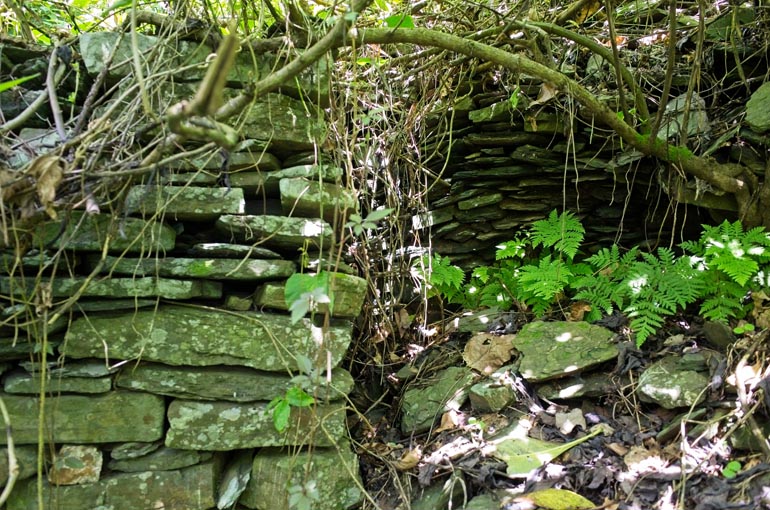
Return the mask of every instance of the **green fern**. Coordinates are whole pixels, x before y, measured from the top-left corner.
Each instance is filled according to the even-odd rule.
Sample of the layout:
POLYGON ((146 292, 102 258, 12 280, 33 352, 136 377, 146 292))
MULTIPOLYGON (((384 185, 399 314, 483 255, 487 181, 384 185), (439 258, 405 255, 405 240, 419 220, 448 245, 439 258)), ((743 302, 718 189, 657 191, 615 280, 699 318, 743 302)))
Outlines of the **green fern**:
POLYGON ((573 299, 585 301, 592 307, 585 318, 589 321, 599 320, 603 314, 611 315, 615 310, 625 309, 627 290, 621 283, 626 277, 639 254, 639 250, 635 247, 621 255, 618 245, 614 245, 610 248, 602 248, 597 253, 585 260, 593 268, 594 272, 578 277, 571 287, 576 291, 573 299))
POLYGON ((463 270, 457 266, 451 264, 451 260, 438 254, 431 256, 425 255, 413 265, 413 272, 418 279, 422 280, 425 285, 428 297, 436 296, 448 300, 446 301, 453 302, 459 299, 463 292, 463 283, 465 279, 465 274, 463 270))
POLYGON ((624 310, 631 320, 631 327, 636 333, 636 341, 639 346, 662 325, 665 317, 673 315, 680 309, 694 302, 701 296, 704 286, 703 280, 686 258, 677 258, 671 249, 659 248, 657 255, 641 252, 642 260, 633 263, 627 276, 623 283, 627 293, 628 303, 624 310))
POLYGON ((585 230, 579 220, 575 217, 573 213, 566 211, 560 215, 553 209, 547 219, 534 222, 530 229, 530 233, 532 245, 535 248, 541 245, 546 248, 553 248, 567 255, 570 259, 574 258, 584 238, 585 230))
POLYGON ((559 294, 563 292, 565 287, 572 277, 572 273, 565 263, 559 259, 551 260, 551 256, 547 255, 540 260, 538 265, 527 265, 522 267, 519 273, 519 283, 523 291, 543 299, 550 302, 559 294))
POLYGON ((503 244, 497 246, 495 257, 497 261, 516 258, 523 259, 526 255, 526 246, 527 242, 517 237, 516 239, 504 242, 503 244))

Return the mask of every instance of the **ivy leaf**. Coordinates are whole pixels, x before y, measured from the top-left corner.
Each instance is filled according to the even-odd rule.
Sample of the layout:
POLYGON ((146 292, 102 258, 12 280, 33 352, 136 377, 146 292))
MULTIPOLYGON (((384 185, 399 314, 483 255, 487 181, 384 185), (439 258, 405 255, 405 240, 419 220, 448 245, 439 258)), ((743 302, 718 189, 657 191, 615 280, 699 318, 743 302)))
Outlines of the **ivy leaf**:
MULTIPOLYGON (((384 219, 391 214, 395 210, 392 208, 384 208, 386 209, 381 209, 373 211, 369 213, 364 221, 376 223, 378 221, 384 219)), ((352 214, 351 217, 352 220, 352 214)))

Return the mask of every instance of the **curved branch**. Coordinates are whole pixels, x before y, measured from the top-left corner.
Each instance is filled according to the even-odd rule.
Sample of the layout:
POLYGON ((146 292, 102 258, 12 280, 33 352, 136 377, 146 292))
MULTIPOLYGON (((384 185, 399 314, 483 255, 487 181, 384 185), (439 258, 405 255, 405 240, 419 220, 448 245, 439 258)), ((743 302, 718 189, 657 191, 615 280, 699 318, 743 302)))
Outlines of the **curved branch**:
POLYGON ((351 35, 353 42, 360 44, 382 44, 405 43, 438 47, 497 64, 513 71, 537 77, 552 84, 557 88, 578 101, 601 122, 616 132, 624 141, 644 154, 668 161, 692 176, 699 178, 724 191, 734 193, 745 192, 747 185, 746 181, 736 178, 746 170, 742 166, 734 164, 721 164, 710 158, 699 157, 684 149, 676 147, 641 134, 619 118, 615 112, 602 103, 588 90, 577 82, 558 72, 534 61, 521 54, 513 54, 491 46, 448 34, 427 29, 362 29, 351 35))

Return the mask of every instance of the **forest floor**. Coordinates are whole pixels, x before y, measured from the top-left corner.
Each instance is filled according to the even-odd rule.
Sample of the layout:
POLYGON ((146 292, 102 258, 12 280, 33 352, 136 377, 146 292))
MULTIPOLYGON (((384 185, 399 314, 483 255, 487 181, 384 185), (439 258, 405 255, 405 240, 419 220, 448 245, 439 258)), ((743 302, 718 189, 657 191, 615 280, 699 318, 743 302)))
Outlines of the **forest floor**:
MULTIPOLYGON (((767 442, 770 399, 768 392, 767 332, 748 331, 742 334, 727 334, 723 343, 704 327, 703 319, 683 316, 671 321, 641 348, 621 349, 617 360, 609 361, 594 370, 608 381, 612 390, 598 396, 547 400, 538 396, 538 388, 519 378, 513 382, 517 401, 496 412, 478 412, 468 403, 437 418, 430 432, 415 434, 400 428, 402 398, 409 387, 431 385, 436 370, 423 368, 410 382, 401 385, 398 365, 392 372, 370 373, 354 398, 371 400, 359 410, 366 419, 355 420, 351 429, 359 455, 366 488, 376 506, 384 510, 407 509, 483 508, 530 509, 602 508, 622 510, 662 509, 698 510, 770 508, 770 449, 767 442), (708 368, 709 383, 701 400, 689 407, 669 409, 639 399, 638 380, 645 369, 664 356, 682 356, 694 352, 713 352, 723 361, 708 368), (547 441, 516 452, 504 462, 493 447, 502 433, 524 427, 526 438, 547 441), (511 473, 515 459, 534 461, 534 469, 511 473), (569 490, 587 499, 570 499, 570 493, 543 489, 569 490)), ((471 335, 454 332, 432 345, 434 368, 462 362, 460 354, 471 335)), ((522 324, 514 322, 491 327, 499 333, 517 332, 522 324)), ((625 336, 623 320, 612 323, 616 341, 625 336)))

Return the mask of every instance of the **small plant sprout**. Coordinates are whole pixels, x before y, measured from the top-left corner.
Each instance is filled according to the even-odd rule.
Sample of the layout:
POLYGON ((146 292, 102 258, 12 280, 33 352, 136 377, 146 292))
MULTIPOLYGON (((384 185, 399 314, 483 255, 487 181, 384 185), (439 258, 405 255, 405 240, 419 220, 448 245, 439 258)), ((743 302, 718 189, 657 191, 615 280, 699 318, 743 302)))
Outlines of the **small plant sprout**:
POLYGON ((728 462, 722 470, 722 474, 725 478, 730 479, 734 478, 739 473, 742 468, 742 464, 739 462, 734 460, 729 462, 728 462))
POLYGON ((753 333, 755 330, 755 326, 751 323, 746 322, 742 322, 732 330, 736 335, 747 335, 753 333))
POLYGON ((365 230, 373 229, 377 227, 377 222, 383 220, 393 212, 394 208, 384 208, 386 209, 381 209, 370 212, 364 219, 359 214, 355 213, 351 214, 348 221, 344 226, 348 228, 351 228, 356 236, 360 236, 365 230))

